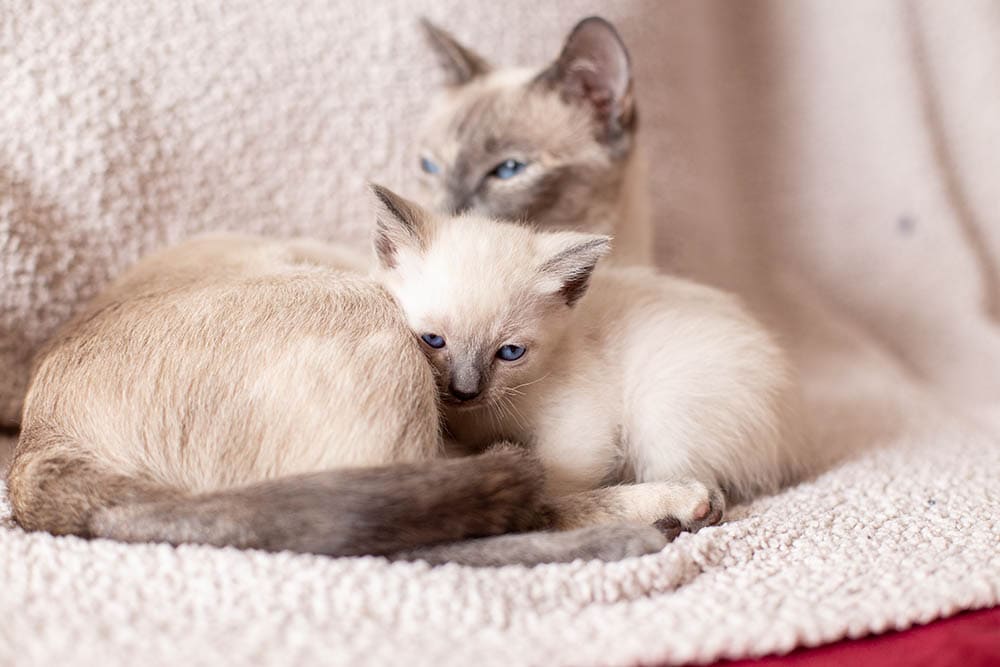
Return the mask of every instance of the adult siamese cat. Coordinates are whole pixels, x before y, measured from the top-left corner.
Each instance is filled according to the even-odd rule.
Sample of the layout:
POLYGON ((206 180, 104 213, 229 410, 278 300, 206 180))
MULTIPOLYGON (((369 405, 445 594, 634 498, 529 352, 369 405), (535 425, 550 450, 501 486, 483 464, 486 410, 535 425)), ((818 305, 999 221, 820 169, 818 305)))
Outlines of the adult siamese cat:
POLYGON ((568 528, 625 520, 659 525, 665 529, 692 530, 720 521, 726 503, 773 491, 800 472, 796 425, 797 385, 785 354, 735 298, 717 290, 641 268, 596 267, 611 245, 607 236, 576 232, 543 232, 470 214, 454 217, 435 215, 381 187, 375 189, 383 203, 376 244, 381 266, 380 279, 397 300, 435 369, 450 437, 475 452, 503 438, 525 444, 542 461, 558 527, 568 528))
MULTIPOLYGON (((613 559, 661 549, 666 539, 652 527, 625 526, 563 534, 517 535, 430 547, 459 539, 546 527, 553 522, 542 498, 542 469, 529 453, 507 446, 471 458, 443 460, 436 387, 432 371, 392 298, 374 282, 358 274, 368 262, 339 249, 307 242, 225 236, 191 241, 142 260, 61 329, 38 357, 25 403, 21 433, 7 481, 15 519, 26 529, 135 542, 195 543, 337 555, 375 554, 474 564, 529 563, 587 558, 613 559)), ((382 255, 392 254, 381 240, 382 255)))
POLYGON ((582 20, 570 33, 557 60, 541 69, 496 68, 443 30, 424 20, 426 36, 448 72, 450 83, 430 108, 421 139, 422 198, 444 213, 470 212, 496 219, 529 221, 544 230, 567 229, 614 235, 616 264, 652 264, 653 236, 647 202, 645 165, 637 139, 638 120, 629 55, 614 26, 602 19, 593 17, 582 20))

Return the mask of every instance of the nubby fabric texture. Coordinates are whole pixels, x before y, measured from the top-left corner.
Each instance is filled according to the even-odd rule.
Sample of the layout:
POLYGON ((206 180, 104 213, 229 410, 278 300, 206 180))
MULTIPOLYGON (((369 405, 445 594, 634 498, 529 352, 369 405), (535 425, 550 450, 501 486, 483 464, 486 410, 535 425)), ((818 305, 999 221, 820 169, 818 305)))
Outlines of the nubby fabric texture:
POLYGON ((900 628, 1000 602, 1000 210, 996 176, 1000 171, 1000 6, 993 2, 641 2, 331 2, 308 0, 136 2, 13 0, 0 13, 0 421, 15 423, 32 355, 55 328, 114 276, 145 253, 201 231, 226 229, 366 244, 373 220, 366 182, 371 178, 413 194, 418 117, 442 79, 416 25, 420 13, 433 18, 496 62, 542 65, 556 55, 564 35, 580 17, 597 12, 617 24, 631 50, 662 268, 740 292, 792 350, 803 377, 808 435, 825 456, 815 478, 731 512, 724 524, 679 539, 659 554, 610 564, 586 563, 492 570, 153 545, 128 545, 24 533, 7 522, 0 533, 0 664, 387 664, 454 665, 675 663, 757 655, 900 628))

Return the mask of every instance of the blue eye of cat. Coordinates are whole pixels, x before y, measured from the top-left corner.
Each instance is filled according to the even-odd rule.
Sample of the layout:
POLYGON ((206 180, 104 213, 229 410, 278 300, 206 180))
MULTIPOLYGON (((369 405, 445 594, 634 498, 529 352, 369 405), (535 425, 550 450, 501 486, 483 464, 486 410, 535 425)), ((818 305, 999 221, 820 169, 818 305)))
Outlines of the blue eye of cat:
POLYGON ((426 333, 421 336, 421 338, 426 344, 432 348, 437 349, 443 348, 445 345, 445 339, 439 335, 431 333, 426 333))
POLYGON ((525 163, 512 159, 508 159, 495 167, 489 175, 502 180, 507 180, 523 172, 527 165, 525 163))
POLYGON ((437 174, 440 170, 437 164, 424 157, 420 157, 420 163, 421 169, 428 174, 437 174))
POLYGON ((514 361, 520 358, 525 354, 526 350, 524 347, 513 345, 503 345, 498 351, 496 356, 501 359, 507 361, 514 361))

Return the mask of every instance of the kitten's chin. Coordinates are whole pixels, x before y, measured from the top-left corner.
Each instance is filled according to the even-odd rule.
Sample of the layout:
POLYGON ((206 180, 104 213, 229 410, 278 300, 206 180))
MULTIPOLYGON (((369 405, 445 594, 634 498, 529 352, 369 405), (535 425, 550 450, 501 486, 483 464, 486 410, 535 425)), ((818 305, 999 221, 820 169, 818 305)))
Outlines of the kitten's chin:
POLYGON ((452 399, 444 399, 443 402, 447 409, 465 413, 466 412, 470 412, 484 407, 488 404, 483 400, 478 398, 470 401, 460 401, 452 399))
POLYGON ((458 400, 450 396, 446 395, 441 398, 443 404, 446 409, 455 411, 461 413, 467 413, 488 408, 494 403, 489 396, 483 395, 471 400, 463 401, 458 400))

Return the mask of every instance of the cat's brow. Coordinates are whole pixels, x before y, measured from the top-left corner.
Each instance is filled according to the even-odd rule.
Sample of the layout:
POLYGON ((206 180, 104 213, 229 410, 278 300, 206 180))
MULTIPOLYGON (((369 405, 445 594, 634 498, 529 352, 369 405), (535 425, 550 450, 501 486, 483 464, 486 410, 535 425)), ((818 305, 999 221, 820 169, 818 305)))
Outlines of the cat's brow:
POLYGON ((484 126, 489 127, 496 118, 488 118, 499 96, 497 92, 481 92, 457 114, 451 129, 456 136, 463 138, 478 131, 484 126))

